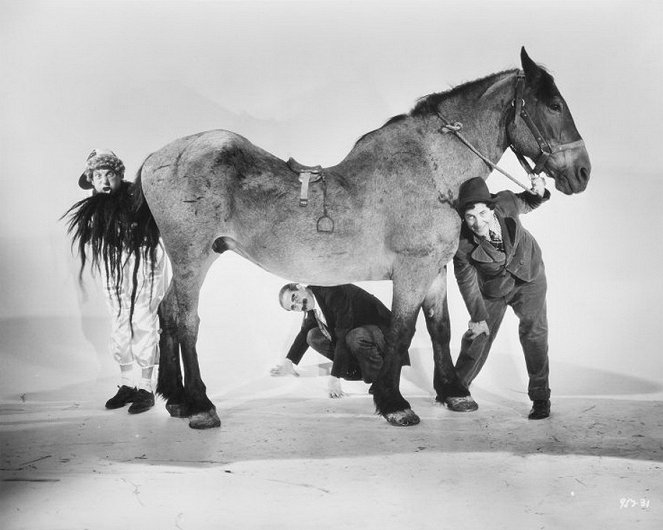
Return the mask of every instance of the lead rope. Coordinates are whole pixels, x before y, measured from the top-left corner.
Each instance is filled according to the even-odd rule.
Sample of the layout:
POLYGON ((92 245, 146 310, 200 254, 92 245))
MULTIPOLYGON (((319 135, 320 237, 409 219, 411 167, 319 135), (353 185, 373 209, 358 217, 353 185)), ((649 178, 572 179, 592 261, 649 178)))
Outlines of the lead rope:
POLYGON ((499 167, 476 149, 460 132, 463 126, 461 122, 448 122, 437 110, 436 113, 442 121, 444 125, 440 128, 440 132, 444 134, 450 133, 454 134, 457 138, 492 169, 498 171, 531 194, 535 194, 532 189, 499 167))

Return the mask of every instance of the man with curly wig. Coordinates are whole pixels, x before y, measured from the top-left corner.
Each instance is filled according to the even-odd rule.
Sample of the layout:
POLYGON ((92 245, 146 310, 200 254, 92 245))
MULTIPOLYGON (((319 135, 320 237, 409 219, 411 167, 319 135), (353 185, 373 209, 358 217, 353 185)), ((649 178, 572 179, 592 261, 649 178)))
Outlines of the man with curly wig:
POLYGON ((81 261, 80 280, 86 264, 103 279, 105 295, 112 318, 110 349, 120 368, 118 392, 106 402, 106 409, 117 409, 131 403, 128 412, 134 414, 146 411, 154 405, 154 395, 152 383, 154 366, 158 363, 159 345, 159 324, 157 311, 165 289, 165 258, 158 231, 145 206, 134 204, 132 183, 124 180, 125 165, 111 150, 94 149, 88 156, 84 171, 78 181, 80 188, 92 191, 92 195, 74 204, 62 217, 68 217, 67 233, 72 235, 72 246, 76 245, 81 261), (140 376, 136 382, 134 367, 140 368, 140 376))

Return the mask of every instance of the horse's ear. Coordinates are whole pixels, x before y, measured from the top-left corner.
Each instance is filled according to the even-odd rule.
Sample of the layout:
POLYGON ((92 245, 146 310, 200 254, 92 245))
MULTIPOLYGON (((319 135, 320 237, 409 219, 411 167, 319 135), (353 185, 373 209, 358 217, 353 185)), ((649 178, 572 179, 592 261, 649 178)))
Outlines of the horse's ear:
POLYGON ((541 72, 540 68, 529 56, 526 51, 524 45, 521 49, 521 60, 522 68, 525 74, 526 80, 529 85, 536 85, 540 78, 541 72))

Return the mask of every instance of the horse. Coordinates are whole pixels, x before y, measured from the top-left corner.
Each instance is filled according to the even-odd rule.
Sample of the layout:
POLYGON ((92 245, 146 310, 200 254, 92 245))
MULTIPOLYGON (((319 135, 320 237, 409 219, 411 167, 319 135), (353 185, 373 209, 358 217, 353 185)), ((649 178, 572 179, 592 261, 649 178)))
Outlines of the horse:
POLYGON ((201 287, 212 263, 224 252, 232 251, 287 281, 328 286, 368 280, 392 280, 393 295, 391 327, 387 333, 383 364, 373 388, 375 410, 394 426, 417 425, 419 418, 399 390, 401 360, 413 338, 418 311, 423 308, 434 355, 434 385, 438 398, 463 394, 455 373, 449 347, 450 329, 446 292, 446 265, 456 252, 461 220, 454 206, 460 184, 471 177, 488 178, 492 166, 510 146, 522 162, 536 161, 535 172, 545 172, 565 196, 585 191, 591 172, 589 156, 566 103, 549 72, 531 59, 523 47, 520 54, 522 69, 505 70, 419 99, 412 109, 359 138, 347 156, 336 165, 324 168, 298 167, 267 152, 236 133, 217 129, 177 139, 147 157, 137 173, 138 202, 145 201, 155 220, 172 265, 173 277, 159 311, 161 320, 160 363, 157 392, 167 400, 166 407, 172 417, 189 417, 189 427, 201 429, 219 427, 220 421, 201 376, 196 347, 199 325, 198 306, 201 287), (301 185, 298 177, 302 170, 307 177, 307 207, 300 206, 301 185))

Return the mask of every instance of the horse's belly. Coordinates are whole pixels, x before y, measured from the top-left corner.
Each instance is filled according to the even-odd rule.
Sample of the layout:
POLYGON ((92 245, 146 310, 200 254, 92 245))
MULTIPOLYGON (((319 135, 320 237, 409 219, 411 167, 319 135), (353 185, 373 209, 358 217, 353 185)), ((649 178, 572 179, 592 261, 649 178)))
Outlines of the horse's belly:
MULTIPOLYGON (((268 271, 287 280, 317 285, 336 285, 360 281, 390 279, 392 264, 382 245, 370 242, 350 246, 338 242, 321 240, 311 245, 302 245, 295 241, 280 241, 279 245, 263 245, 254 243, 245 246, 240 243, 232 250, 268 271)), ((320 234, 318 238, 331 238, 330 234, 320 234)))

